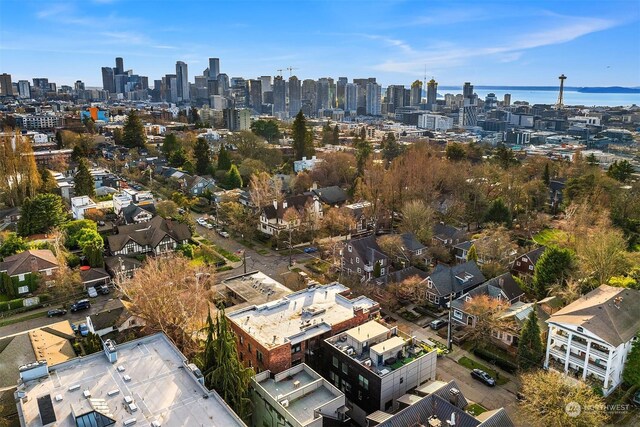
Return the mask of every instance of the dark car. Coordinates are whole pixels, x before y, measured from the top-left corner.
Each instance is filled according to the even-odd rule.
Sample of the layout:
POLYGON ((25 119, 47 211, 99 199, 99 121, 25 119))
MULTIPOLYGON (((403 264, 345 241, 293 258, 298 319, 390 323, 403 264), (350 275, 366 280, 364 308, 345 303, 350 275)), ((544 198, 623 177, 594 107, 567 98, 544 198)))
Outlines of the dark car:
POLYGON ((444 327, 448 324, 448 321, 443 319, 437 319, 433 321, 430 324, 431 329, 436 330, 438 330, 444 327))
POLYGON ((495 386, 496 383, 494 378, 492 377, 487 373, 486 372, 479 369, 473 369, 471 372, 471 376, 475 379, 476 379, 491 387, 495 386))
POLYGON ((305 253, 309 254, 314 253, 318 251, 318 248, 314 247, 308 247, 304 249, 304 253, 305 253))
POLYGON ((90 301, 86 299, 82 300, 80 300, 73 304, 72 304, 70 308, 71 312, 76 312, 80 310, 82 310, 89 309, 91 306, 90 301))
POLYGON ((48 317, 61 316, 65 315, 67 312, 67 310, 61 309, 52 309, 47 312, 47 315, 48 317))
POLYGON ((110 290, 108 286, 106 285, 101 285, 96 287, 96 291, 101 295, 106 295, 110 293, 110 290))

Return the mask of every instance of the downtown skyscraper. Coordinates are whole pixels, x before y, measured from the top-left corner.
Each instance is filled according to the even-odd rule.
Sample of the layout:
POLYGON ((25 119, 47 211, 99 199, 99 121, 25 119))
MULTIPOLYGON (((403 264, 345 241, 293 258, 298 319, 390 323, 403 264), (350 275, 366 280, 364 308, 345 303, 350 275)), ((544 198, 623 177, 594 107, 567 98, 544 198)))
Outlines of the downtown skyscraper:
POLYGON ((188 69, 187 64, 181 61, 177 61, 176 64, 177 95, 177 101, 188 101, 190 98, 190 93, 188 75, 188 69))

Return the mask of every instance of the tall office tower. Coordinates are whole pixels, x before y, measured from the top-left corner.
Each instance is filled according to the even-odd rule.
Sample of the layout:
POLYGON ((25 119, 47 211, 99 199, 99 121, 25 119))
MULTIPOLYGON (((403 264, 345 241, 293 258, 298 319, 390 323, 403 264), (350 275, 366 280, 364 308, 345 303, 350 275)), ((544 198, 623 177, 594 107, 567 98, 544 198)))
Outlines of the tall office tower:
POLYGON ((348 77, 339 77, 336 85, 336 89, 337 107, 344 110, 346 102, 345 98, 346 96, 346 86, 348 83, 348 77))
POLYGON ((208 76, 206 75, 203 75, 199 76, 195 76, 194 80, 196 89, 206 89, 208 86, 207 82, 208 80, 208 76))
POLYGON ((85 84, 81 80, 77 80, 74 84, 74 90, 76 91, 85 90, 85 84))
POLYGON ((288 109, 290 117, 293 117, 299 113, 302 108, 302 98, 301 81, 295 76, 291 76, 288 81, 289 93, 289 107, 288 109))
POLYGON ((224 73, 220 73, 218 76, 218 95, 227 95, 228 92, 230 87, 229 79, 228 75, 224 73))
POLYGON ((358 93, 359 85, 352 83, 347 83, 345 87, 345 100, 344 111, 355 112, 357 111, 358 93))
POLYGON ((493 93, 489 93, 485 98, 484 110, 487 111, 497 108, 498 100, 495 94, 493 93))
POLYGON ((220 73, 220 63, 219 58, 209 58, 209 69, 208 67, 209 72, 208 77, 211 79, 217 80, 218 76, 220 73))
POLYGON ((102 67, 102 76, 103 90, 107 91, 110 93, 115 93, 114 69, 110 67, 102 67))
POLYGON ((504 95, 503 102, 503 106, 508 107, 510 106, 511 102, 511 94, 505 93, 504 95))
POLYGON ((19 81, 18 82, 18 95, 20 98, 27 99, 31 98, 31 92, 30 83, 26 80, 21 80, 19 81))
POLYGON ((49 85, 48 78, 34 78, 32 79, 34 88, 36 88, 46 92, 47 91, 49 90, 49 85))
POLYGON ((286 92, 285 81, 282 76, 277 76, 274 78, 273 89, 273 115, 286 115, 286 92))
POLYGON ((265 92, 272 91, 272 77, 270 76, 261 76, 260 79, 261 80, 262 92, 263 97, 264 99, 264 94, 265 92))
POLYGON ((149 81, 148 76, 140 76, 140 81, 141 89, 144 90, 148 90, 149 88, 149 81))
POLYGON ((357 115, 365 115, 366 111, 367 99, 366 101, 367 85, 370 83, 376 83, 376 77, 369 77, 371 78, 357 79, 353 79, 353 83, 360 85, 359 86, 358 92, 358 96, 357 115))
POLYGON ((178 101, 178 89, 177 76, 174 74, 168 74, 162 78, 162 82, 161 99, 166 102, 175 103, 178 101))
POLYGON ((177 61, 176 64, 177 90, 177 101, 188 101, 190 98, 189 88, 188 73, 188 69, 187 64, 181 61, 177 61))
POLYGON ((427 108, 430 110, 434 110, 434 106, 436 105, 437 99, 437 89, 438 83, 432 78, 427 84, 427 108))
POLYGON ((394 112, 396 108, 404 107, 404 85, 390 85, 387 89, 386 96, 387 94, 387 102, 392 105, 389 106, 391 110, 388 112, 394 112))
POLYGON ((126 92, 125 91, 129 76, 125 74, 118 74, 114 76, 115 93, 121 94, 126 92))
POLYGON ((469 98, 469 99, 473 97, 473 92, 474 94, 473 88, 474 90, 473 84, 472 86, 470 82, 465 82, 463 88, 463 97, 465 98, 469 98))
POLYGON ((366 87, 366 114, 369 115, 377 116, 381 115, 381 86, 376 83, 368 83, 366 87))
POLYGON ((114 71, 114 75, 123 74, 124 74, 124 70, 123 59, 124 58, 118 57, 115 58, 115 63, 116 65, 114 71))
POLYGON ((13 88, 11 75, 6 73, 2 73, 4 74, 0 74, 0 96, 13 96, 13 88))
POLYGON ((302 83, 302 110, 304 114, 308 117, 315 117, 317 113, 316 106, 317 88, 317 84, 315 80, 309 79, 305 79, 302 83))
POLYGON ((262 104, 262 81, 259 79, 249 79, 248 82, 248 87, 249 99, 248 106, 258 113, 261 112, 262 104))
POLYGON ((410 100, 410 106, 418 106, 421 104, 422 96, 422 81, 418 80, 416 80, 412 83, 411 87, 410 100))
POLYGON ((337 104, 336 97, 336 86, 334 81, 333 78, 328 78, 328 104, 329 104, 328 108, 335 108, 337 104))
POLYGON ((317 82, 317 88, 316 103, 315 110, 322 110, 330 108, 330 82, 328 78, 320 78, 317 82))

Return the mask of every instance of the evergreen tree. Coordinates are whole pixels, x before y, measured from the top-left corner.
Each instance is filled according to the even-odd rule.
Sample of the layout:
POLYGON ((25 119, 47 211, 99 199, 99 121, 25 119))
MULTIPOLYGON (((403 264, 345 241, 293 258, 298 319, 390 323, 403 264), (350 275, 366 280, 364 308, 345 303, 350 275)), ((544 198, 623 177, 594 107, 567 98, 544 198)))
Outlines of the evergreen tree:
POLYGON ((190 110, 190 123, 197 124, 199 121, 200 123, 200 117, 196 108, 195 107, 191 107, 190 110))
POLYGON ((586 162, 591 166, 595 166, 599 165, 599 162, 596 156, 592 153, 585 157, 586 162))
POLYGON ((61 130, 57 130, 55 134, 56 144, 56 148, 58 149, 62 149, 63 147, 63 143, 62 132, 61 130))
POLYGON ((485 216, 485 221, 490 222, 494 222, 500 224, 505 224, 509 229, 512 224, 512 215, 509 209, 500 198, 498 198, 492 202, 485 216))
POLYGON ((217 166, 217 170, 226 171, 230 170, 231 164, 231 159, 229 153, 225 147, 224 144, 222 144, 218 154, 217 166))
POLYGON ((540 331, 537 314, 537 307, 535 304, 523 326, 518 344, 517 361, 519 368, 525 371, 539 366, 544 356, 544 348, 541 340, 540 331))
POLYGON ((550 174, 549 163, 545 163, 542 180, 547 185, 549 185, 550 181, 550 174))
POLYGON ((78 166, 78 170, 74 178, 74 187, 76 196, 84 196, 95 197, 95 188, 94 181, 87 165, 87 161, 85 159, 81 159, 78 166))
POLYGON ((21 217, 18 223, 18 234, 22 236, 28 236, 34 234, 45 233, 64 224, 67 218, 66 209, 60 196, 53 194, 38 194, 32 199, 25 199, 21 211, 21 217))
POLYGON ((241 188, 243 185, 242 178, 238 169, 236 165, 232 164, 229 170, 226 175, 226 181, 227 185, 230 189, 241 188))
POLYGON ((170 157, 172 153, 173 153, 181 148, 180 142, 175 134, 172 133, 165 136, 162 147, 162 152, 166 155, 164 156, 170 157))
POLYGON ((271 143, 280 137, 280 133, 277 122, 273 120, 261 120, 256 120, 251 124, 250 128, 253 133, 266 139, 270 143, 271 143))
POLYGON ((82 252, 86 259, 89 266, 96 268, 104 268, 103 246, 95 241, 94 241, 86 245, 85 245, 82 252))
POLYGON ((331 126, 330 128, 329 122, 326 122, 324 126, 323 125, 322 134, 321 145, 324 146, 332 143, 333 136, 333 132, 331 126))
POLYGON ((132 148, 144 148, 146 141, 146 135, 143 124, 133 108, 129 113, 127 117, 123 128, 122 143, 125 147, 132 148))
POLYGON ((356 149, 357 172, 358 176, 363 176, 365 167, 368 160, 372 152, 371 144, 367 141, 356 138, 354 145, 356 149))
POLYGON ((466 152, 462 144, 454 142, 450 142, 452 143, 448 143, 445 152, 447 159, 454 161, 458 161, 466 159, 466 152))
POLYGON ((171 153, 171 154, 168 160, 169 160, 169 164, 174 167, 180 167, 188 160, 185 152, 183 148, 179 148, 179 149, 171 153))
POLYGON ((249 384, 254 374, 253 369, 244 367, 238 357, 235 335, 229 325, 224 312, 224 307, 220 306, 215 325, 208 321, 207 341, 205 345, 204 368, 203 372, 207 386, 214 389, 237 414, 240 418, 247 420, 251 414, 251 401, 249 397, 249 384))
POLYGON ((476 262, 478 261, 478 257, 477 250, 475 244, 472 244, 467 254, 467 261, 472 261, 476 262))
POLYGON ((301 110, 296 116, 293 123, 292 128, 293 145, 295 156, 295 160, 301 160, 303 156, 306 156, 308 140, 307 137, 308 130, 307 129, 306 119, 301 110))
POLYGON ((533 283, 534 289, 538 298, 545 298, 550 287, 557 284, 563 285, 571 274, 574 267, 574 255, 570 250, 553 247, 548 247, 540 257, 534 268, 533 283))
POLYGON ((43 167, 39 169, 40 175, 40 179, 41 183, 38 191, 41 193, 52 193, 56 191, 58 187, 56 182, 51 173, 48 169, 43 167))
POLYGON ((607 175, 621 182, 625 182, 631 177, 634 172, 634 169, 630 162, 626 160, 617 161, 617 160, 612 163, 607 171, 607 175))
POLYGON ((627 359, 623 373, 623 378, 625 383, 631 387, 640 387, 640 339, 636 339, 633 343, 630 351, 627 357, 627 359))
POLYGON ((375 278, 379 278, 381 275, 382 268, 380 263, 379 261, 375 263, 373 270, 373 275, 375 278))
POLYGON ((336 124, 333 129, 333 145, 339 145, 340 141, 339 134, 339 128, 337 124, 336 124))
POLYGON ((382 155, 384 159, 390 162, 400 155, 402 152, 402 148, 396 140, 394 133, 390 132, 385 136, 383 137, 382 144, 382 155))
POLYGON ((504 169, 507 169, 517 164, 518 162, 513 151, 502 144, 500 147, 498 147, 495 153, 495 158, 500 166, 504 169))
POLYGON ((197 174, 201 175, 205 175, 211 173, 211 162, 209 146, 208 142, 203 138, 198 138, 194 147, 194 157, 196 160, 195 170, 197 174))
POLYGON ((27 244, 23 238, 19 236, 15 233, 9 233, 4 240, 0 246, 0 258, 10 256, 23 251, 27 250, 27 244))

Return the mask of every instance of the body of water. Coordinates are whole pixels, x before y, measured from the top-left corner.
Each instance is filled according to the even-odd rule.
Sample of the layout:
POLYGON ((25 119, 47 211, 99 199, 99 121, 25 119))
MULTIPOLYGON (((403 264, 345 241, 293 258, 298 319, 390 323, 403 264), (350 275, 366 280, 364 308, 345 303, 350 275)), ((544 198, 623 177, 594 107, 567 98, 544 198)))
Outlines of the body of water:
MULTIPOLYGON (((634 93, 629 94, 621 93, 583 93, 575 91, 570 91, 564 90, 564 105, 571 105, 600 106, 607 106, 611 107, 620 106, 629 106, 633 104, 640 105, 640 94, 634 93)), ((555 104, 557 101, 559 90, 525 90, 475 89, 474 91, 482 101, 488 93, 494 93, 501 102, 505 93, 510 93, 512 105, 515 101, 525 101, 531 104, 555 104)), ((444 96, 447 93, 461 93, 461 88, 455 90, 443 88, 438 90, 439 98, 444 96)))

